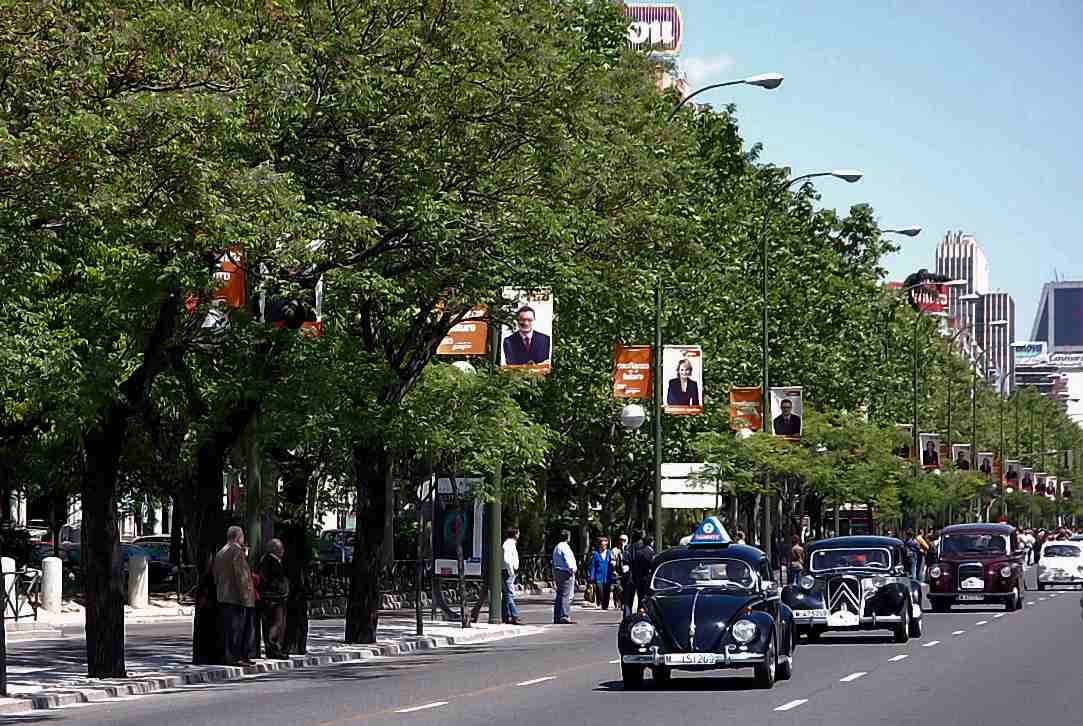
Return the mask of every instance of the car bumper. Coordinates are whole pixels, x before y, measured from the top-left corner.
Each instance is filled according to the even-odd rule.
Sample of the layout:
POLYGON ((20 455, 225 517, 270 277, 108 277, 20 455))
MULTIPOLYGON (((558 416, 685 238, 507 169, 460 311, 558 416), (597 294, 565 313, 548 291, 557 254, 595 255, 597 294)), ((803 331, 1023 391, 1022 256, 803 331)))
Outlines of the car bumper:
MULTIPOLYGON (((718 657, 717 662, 704 664, 700 663, 667 663, 665 654, 660 653, 623 655, 620 660, 624 664, 631 664, 651 666, 668 666, 678 668, 690 668, 694 669, 709 668, 741 667, 766 663, 766 656, 760 653, 736 652, 712 654, 718 657)), ((669 654, 673 655, 686 655, 684 654, 669 654)))
POLYGON ((976 602, 997 601, 1014 597, 1014 593, 1010 592, 979 592, 969 591, 967 592, 937 593, 931 592, 926 595, 931 601, 942 600, 949 600, 962 603, 971 602, 976 602))
POLYGON ((1083 584, 1083 577, 1069 576, 1060 576, 1049 573, 1039 573, 1037 581, 1044 584, 1063 585, 1072 585, 1083 584))
POLYGON ((874 629, 881 626, 897 624, 902 621, 902 617, 898 615, 861 616, 856 623, 849 625, 832 624, 829 617, 820 617, 794 618, 794 624, 800 626, 820 626, 830 629, 838 629, 867 628, 874 629))

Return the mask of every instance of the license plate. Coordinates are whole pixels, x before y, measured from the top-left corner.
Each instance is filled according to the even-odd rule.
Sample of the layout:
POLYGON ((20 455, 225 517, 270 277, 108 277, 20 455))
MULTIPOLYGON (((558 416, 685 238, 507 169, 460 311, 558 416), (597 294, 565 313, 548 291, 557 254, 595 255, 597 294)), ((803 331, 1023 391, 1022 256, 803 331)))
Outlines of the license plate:
POLYGON ((713 665, 722 661, 721 655, 710 653, 685 653, 683 654, 665 654, 664 659, 666 665, 713 665))
POLYGON ((980 594, 959 594, 957 597, 958 600, 963 601, 982 601, 984 598, 984 596, 980 594))
POLYGON ((793 610, 794 617, 798 619, 815 618, 826 618, 828 614, 826 609, 814 609, 810 610, 793 610))

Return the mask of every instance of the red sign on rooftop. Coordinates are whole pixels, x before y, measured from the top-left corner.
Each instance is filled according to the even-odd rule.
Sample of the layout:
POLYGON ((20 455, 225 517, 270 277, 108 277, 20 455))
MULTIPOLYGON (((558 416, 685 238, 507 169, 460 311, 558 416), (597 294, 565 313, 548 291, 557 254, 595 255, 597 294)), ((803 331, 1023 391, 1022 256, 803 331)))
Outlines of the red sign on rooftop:
POLYGON ((635 4, 625 5, 625 15, 631 20, 628 35, 628 39, 633 48, 674 55, 679 53, 683 38, 683 19, 680 9, 674 4, 635 4))

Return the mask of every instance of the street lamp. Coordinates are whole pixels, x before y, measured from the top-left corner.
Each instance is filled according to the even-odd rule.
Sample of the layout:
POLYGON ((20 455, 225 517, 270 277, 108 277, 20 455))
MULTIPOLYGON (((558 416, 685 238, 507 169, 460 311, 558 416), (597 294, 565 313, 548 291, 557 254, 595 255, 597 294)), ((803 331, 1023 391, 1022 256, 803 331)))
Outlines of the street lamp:
MULTIPOLYGON (((663 440, 661 416, 663 403, 662 338, 662 268, 659 264, 656 273, 656 281, 654 293, 655 320, 654 329, 653 370, 654 382, 653 422, 655 467, 653 501, 654 527, 656 547, 660 550, 663 546, 662 508, 661 503, 661 475, 663 451, 663 440)), ((768 73, 730 81, 708 85, 694 91, 683 98, 672 108, 666 119, 667 124, 674 118, 678 111, 694 97, 709 90, 738 85, 749 85, 771 90, 775 89, 783 82, 784 76, 780 73, 768 73)))
POLYGON ((917 226, 911 226, 907 227, 884 229, 880 230, 880 234, 897 234, 909 237, 916 237, 922 230, 922 228, 917 226))
MULTIPOLYGON (((820 177, 833 177, 851 183, 859 181, 863 176, 863 172, 855 169, 837 169, 837 170, 805 174, 782 182, 773 189, 763 213, 760 236, 762 243, 762 331, 761 430, 766 432, 769 418, 769 341, 768 272, 769 240, 767 230, 770 213, 778 203, 783 193, 797 183, 820 177)), ((768 557, 772 555, 771 508, 771 500, 769 492, 767 496, 767 505, 764 509, 764 550, 768 557)), ((765 469, 764 476, 766 490, 769 475, 765 469)))

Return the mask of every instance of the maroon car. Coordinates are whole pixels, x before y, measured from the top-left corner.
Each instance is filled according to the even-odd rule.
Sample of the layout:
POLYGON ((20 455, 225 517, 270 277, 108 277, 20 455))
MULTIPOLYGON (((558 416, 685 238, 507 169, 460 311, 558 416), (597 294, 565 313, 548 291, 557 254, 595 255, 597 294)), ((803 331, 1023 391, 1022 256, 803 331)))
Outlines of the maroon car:
POLYGON ((937 553, 938 561, 928 569, 929 599, 933 611, 944 612, 957 603, 1001 603, 1009 611, 1019 609, 1023 604, 1024 581, 1024 552, 1020 545, 1016 528, 1007 524, 980 523, 949 526, 942 530, 937 553))

